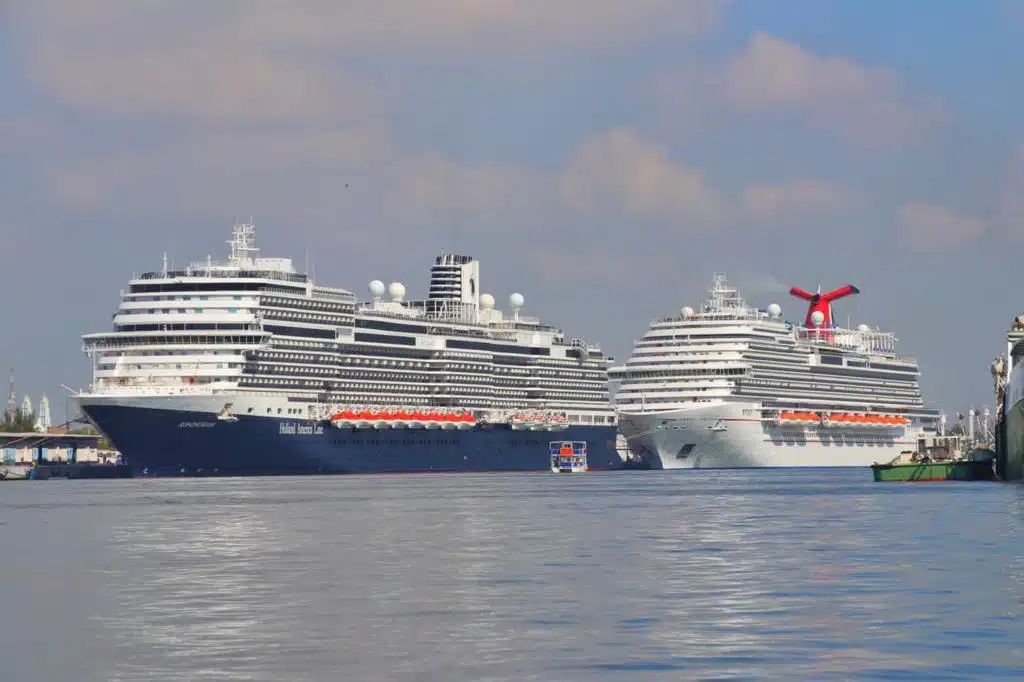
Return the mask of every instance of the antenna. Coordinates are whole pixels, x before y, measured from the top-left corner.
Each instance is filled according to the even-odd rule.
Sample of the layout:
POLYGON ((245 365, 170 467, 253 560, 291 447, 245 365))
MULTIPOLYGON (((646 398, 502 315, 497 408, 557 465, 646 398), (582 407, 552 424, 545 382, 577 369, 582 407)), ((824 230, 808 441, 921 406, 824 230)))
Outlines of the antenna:
POLYGON ((237 266, 252 266, 252 261, 249 255, 260 251, 255 245, 255 227, 250 217, 250 222, 245 224, 235 222, 232 234, 232 239, 227 242, 231 247, 230 264, 237 266))
POLYGON ((460 201, 458 195, 458 189, 454 177, 455 171, 449 166, 448 175, 449 192, 451 204, 451 235, 453 249, 457 252, 461 252, 462 214, 460 201))

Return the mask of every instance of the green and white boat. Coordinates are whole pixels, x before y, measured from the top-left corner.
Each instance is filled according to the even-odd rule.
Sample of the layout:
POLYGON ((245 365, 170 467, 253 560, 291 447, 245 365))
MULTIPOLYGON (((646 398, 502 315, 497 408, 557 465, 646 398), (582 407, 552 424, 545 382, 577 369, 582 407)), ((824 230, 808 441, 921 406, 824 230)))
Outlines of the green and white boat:
POLYGON ((918 448, 913 451, 905 451, 886 463, 873 463, 871 467, 875 482, 975 481, 980 480, 995 480, 994 455, 991 449, 981 447, 968 449, 964 447, 962 437, 958 435, 922 437, 918 439, 918 448))

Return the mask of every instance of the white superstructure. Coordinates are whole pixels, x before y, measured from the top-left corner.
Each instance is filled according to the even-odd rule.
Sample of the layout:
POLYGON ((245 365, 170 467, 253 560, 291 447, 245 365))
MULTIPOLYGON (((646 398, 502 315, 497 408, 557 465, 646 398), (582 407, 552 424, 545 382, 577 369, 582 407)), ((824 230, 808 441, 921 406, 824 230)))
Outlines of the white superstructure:
MULTIPOLYGON (((830 325, 830 308, 812 308, 804 325, 784 320, 778 303, 763 309, 749 307, 723 275, 715 274, 709 298, 699 310, 684 306, 678 315, 654 320, 624 366, 611 369, 610 378, 621 383, 614 399, 620 428, 632 451, 657 468, 795 467, 806 466, 863 466, 891 459, 904 450, 913 450, 921 433, 934 431, 939 411, 923 407, 918 381, 919 371, 916 359, 895 354, 896 337, 862 324, 856 329, 841 329, 830 325)), ((811 295, 796 289, 791 292, 820 306, 857 290, 853 286, 843 293, 811 295)))
POLYGON ((480 263, 469 257, 442 252, 432 266, 427 298, 408 302, 402 283, 370 282, 370 300, 361 303, 347 290, 316 285, 309 275, 297 272, 290 259, 257 257, 252 223, 235 225, 227 262, 201 261, 176 272, 168 269, 166 255, 162 269, 132 279, 113 316, 113 330, 83 336, 84 351, 93 361, 93 379, 90 388, 75 398, 83 405, 104 405, 204 413, 228 419, 235 415, 322 419, 341 410, 430 409, 470 411, 480 421, 516 423, 549 417, 571 424, 615 426, 615 417, 607 392, 608 359, 598 345, 567 338, 561 330, 520 314, 525 298, 516 292, 509 296, 510 316, 496 309, 494 297, 480 291, 480 263))

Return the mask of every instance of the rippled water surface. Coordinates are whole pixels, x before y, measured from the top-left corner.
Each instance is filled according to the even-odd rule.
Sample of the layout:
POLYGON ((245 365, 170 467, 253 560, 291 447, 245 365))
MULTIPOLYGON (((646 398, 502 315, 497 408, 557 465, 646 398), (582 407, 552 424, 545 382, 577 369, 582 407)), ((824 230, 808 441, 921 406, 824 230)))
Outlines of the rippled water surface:
POLYGON ((0 484, 0 678, 6 682, 140 680, 388 681, 778 679, 1024 679, 1024 487, 984 483, 874 484, 868 470, 761 472, 630 472, 576 475, 446 475, 203 480, 40 481, 0 484))

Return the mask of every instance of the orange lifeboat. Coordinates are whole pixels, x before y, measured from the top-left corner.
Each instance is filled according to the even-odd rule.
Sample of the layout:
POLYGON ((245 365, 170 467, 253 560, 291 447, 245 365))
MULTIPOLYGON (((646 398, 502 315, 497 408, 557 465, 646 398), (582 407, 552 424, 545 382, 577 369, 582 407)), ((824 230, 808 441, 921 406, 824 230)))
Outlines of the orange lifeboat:
POLYGON ((338 428, 348 428, 354 425, 355 414, 350 410, 342 410, 331 417, 330 420, 333 425, 338 428))
POLYGON ((440 425, 442 429, 447 430, 455 429, 457 427, 456 420, 457 418, 454 412, 445 412, 440 415, 440 425))
POLYGON ((462 430, 472 429, 476 425, 476 420, 472 413, 468 412, 464 412, 461 414, 456 416, 455 421, 456 428, 462 430))
POLYGON ((409 415, 407 411, 403 409, 397 409, 391 413, 390 417, 391 417, 393 428, 405 428, 409 419, 409 415))
POLYGON ((383 429, 390 428, 391 424, 389 417, 389 413, 387 411, 379 409, 371 412, 371 420, 373 428, 378 429, 383 429))
POLYGON ((801 412, 795 414, 796 421, 803 424, 808 425, 816 423, 820 421, 820 417, 816 414, 811 412, 801 412))
POLYGON ((423 423, 424 427, 428 429, 435 429, 440 428, 440 414, 435 410, 431 410, 423 413, 424 418, 423 423))
POLYGON ((780 412, 778 419, 780 424, 787 425, 795 421, 796 417, 795 413, 786 411, 782 411, 784 412, 780 412))
POLYGON ((411 428, 423 428, 426 417, 421 410, 415 410, 410 413, 406 424, 411 428))
POLYGON ((569 425, 568 420, 565 415, 561 414, 557 414, 552 417, 550 424, 551 424, 550 428, 553 430, 563 430, 567 429, 569 425))

